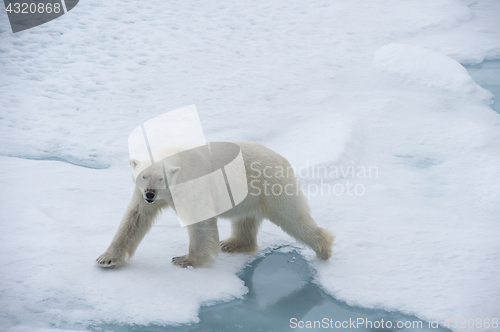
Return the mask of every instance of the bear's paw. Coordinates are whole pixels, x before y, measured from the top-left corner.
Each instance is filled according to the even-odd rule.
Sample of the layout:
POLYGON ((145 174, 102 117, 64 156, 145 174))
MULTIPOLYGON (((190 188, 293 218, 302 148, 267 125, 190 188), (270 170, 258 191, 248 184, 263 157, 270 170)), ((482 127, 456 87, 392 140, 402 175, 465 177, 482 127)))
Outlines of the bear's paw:
POLYGON ((222 252, 231 253, 240 253, 253 254, 257 251, 258 247, 257 247, 256 243, 243 245, 238 241, 234 239, 230 238, 227 239, 222 241, 220 241, 220 247, 222 252))
POLYGON ((111 255, 107 253, 105 253, 100 256, 100 257, 96 259, 96 263, 101 267, 109 268, 110 267, 114 267, 121 264, 121 260, 118 258, 111 255))
POLYGON ((173 257, 172 259, 172 263, 177 266, 184 268, 191 267, 189 266, 194 266, 193 262, 187 257, 189 255, 185 255, 183 256, 173 257))

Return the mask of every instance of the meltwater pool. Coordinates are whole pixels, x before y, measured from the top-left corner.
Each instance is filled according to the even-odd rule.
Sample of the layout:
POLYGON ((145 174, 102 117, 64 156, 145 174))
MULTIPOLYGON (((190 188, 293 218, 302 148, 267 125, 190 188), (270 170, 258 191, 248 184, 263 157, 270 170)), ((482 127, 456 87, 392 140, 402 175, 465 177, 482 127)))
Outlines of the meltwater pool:
POLYGON ((488 60, 476 65, 463 65, 468 71, 470 75, 477 84, 493 93, 494 97, 494 103, 491 107, 497 112, 500 113, 500 60, 488 60))

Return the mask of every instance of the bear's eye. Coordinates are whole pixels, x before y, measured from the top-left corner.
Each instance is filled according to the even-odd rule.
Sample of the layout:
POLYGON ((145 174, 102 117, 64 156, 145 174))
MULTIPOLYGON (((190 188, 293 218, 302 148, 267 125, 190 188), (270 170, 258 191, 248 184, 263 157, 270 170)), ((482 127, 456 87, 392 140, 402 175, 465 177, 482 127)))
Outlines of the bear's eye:
POLYGON ((163 181, 163 178, 160 178, 159 181, 163 181))
POLYGON ((146 179, 146 176, 143 175, 142 178, 145 179, 146 179))

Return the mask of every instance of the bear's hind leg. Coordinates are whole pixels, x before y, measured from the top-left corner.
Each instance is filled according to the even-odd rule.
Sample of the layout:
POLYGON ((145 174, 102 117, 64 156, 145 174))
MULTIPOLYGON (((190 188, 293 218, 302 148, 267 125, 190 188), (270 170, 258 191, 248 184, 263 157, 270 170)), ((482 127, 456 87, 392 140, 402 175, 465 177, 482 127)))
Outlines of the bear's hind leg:
POLYGON ((331 248, 333 243, 334 237, 329 230, 319 227, 309 214, 310 213, 301 213, 300 215, 287 218, 277 217, 269 219, 285 231, 285 232, 293 237, 300 242, 308 246, 315 251, 316 255, 319 259, 326 260, 331 256, 331 248))
POLYGON ((262 222, 262 219, 258 220, 252 217, 247 217, 244 219, 235 219, 231 221, 231 236, 225 240, 221 241, 220 244, 221 250, 224 252, 233 253, 240 252, 244 253, 253 254, 257 251, 258 247, 257 242, 257 233, 260 226, 262 222))
POLYGON ((213 257, 218 255, 219 249, 219 238, 217 226, 217 218, 212 218, 187 226, 189 237, 189 251, 187 255, 172 258, 172 262, 173 264, 184 268, 189 266, 198 267, 204 266, 213 261, 213 257))

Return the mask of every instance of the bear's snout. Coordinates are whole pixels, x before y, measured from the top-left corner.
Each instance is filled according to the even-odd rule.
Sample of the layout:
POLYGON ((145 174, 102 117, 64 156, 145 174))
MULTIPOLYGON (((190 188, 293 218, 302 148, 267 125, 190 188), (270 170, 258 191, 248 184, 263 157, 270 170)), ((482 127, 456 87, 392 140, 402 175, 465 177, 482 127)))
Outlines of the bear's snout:
POLYGON ((144 194, 144 198, 147 203, 152 204, 155 200, 156 196, 156 192, 153 190, 147 190, 144 194))

